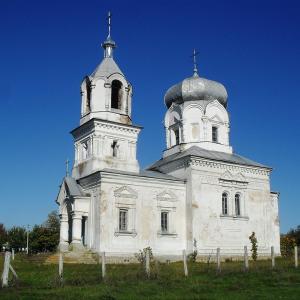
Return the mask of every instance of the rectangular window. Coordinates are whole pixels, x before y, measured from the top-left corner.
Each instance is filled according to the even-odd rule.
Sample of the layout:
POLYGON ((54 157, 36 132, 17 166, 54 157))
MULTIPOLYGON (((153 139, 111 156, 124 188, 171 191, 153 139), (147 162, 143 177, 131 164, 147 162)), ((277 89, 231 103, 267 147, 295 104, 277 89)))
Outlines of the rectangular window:
POLYGON ((119 212, 119 231, 127 231, 128 215, 128 210, 126 209, 120 209, 119 212))
POLYGON ((214 126, 212 128, 212 142, 213 142, 217 143, 218 141, 218 127, 214 126))
POLYGON ((168 212, 161 212, 161 232, 163 233, 167 233, 168 231, 168 212))
POLYGON ((117 153, 118 147, 117 142, 118 141, 114 140, 111 146, 112 148, 112 155, 113 157, 117 157, 117 153))

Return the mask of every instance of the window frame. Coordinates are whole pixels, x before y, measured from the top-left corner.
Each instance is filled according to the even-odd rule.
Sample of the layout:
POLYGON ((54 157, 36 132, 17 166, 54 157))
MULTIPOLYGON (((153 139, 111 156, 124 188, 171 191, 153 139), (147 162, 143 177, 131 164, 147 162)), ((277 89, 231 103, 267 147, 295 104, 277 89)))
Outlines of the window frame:
POLYGON ((240 193, 236 193, 235 196, 234 200, 235 206, 235 216, 239 216, 237 217, 241 216, 241 197, 240 193))
POLYGON ((119 218, 118 222, 119 222, 118 226, 119 232, 128 232, 128 215, 129 211, 128 208, 119 208, 119 218), (122 219, 122 215, 124 214, 124 216, 122 219), (122 226, 125 225, 124 227, 122 226))
POLYGON ((230 195, 226 192, 223 192, 222 195, 222 215, 227 216, 229 215, 228 202, 228 195, 230 195))
POLYGON ((162 234, 168 234, 169 232, 169 211, 167 211, 163 210, 162 212, 161 210, 160 217, 160 229, 162 234))

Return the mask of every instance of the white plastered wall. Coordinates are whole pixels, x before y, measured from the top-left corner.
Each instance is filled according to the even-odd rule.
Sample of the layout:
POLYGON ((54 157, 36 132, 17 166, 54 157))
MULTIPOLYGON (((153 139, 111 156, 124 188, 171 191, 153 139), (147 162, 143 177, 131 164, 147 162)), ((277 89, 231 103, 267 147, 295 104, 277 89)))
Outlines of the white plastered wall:
POLYGON ((100 224, 94 224, 100 228, 95 227, 94 234, 94 244, 97 252, 105 251, 110 256, 134 255, 139 250, 144 248, 150 246, 155 254, 166 256, 181 255, 182 250, 186 248, 185 199, 185 184, 181 182, 176 182, 147 178, 116 175, 103 175, 101 182, 101 187, 98 193, 99 210, 95 213, 95 219, 100 220, 100 224), (129 210, 128 229, 133 234, 123 234, 118 231, 119 208, 126 208, 129 210), (160 234, 160 214, 163 209, 169 212, 169 225, 170 235, 164 235, 160 234), (99 236, 98 240, 95 239, 95 235, 99 236))

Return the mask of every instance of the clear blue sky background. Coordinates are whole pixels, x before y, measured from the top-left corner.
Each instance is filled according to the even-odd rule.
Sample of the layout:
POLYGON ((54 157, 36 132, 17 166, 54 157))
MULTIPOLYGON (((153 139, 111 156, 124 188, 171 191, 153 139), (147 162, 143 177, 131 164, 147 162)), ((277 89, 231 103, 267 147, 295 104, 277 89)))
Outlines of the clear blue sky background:
POLYGON ((134 1, 33 1, 12 0, 0 2, 0 51, 1 145, 0 149, 1 171, 0 221, 8 226, 41 223, 50 211, 56 208, 55 200, 60 182, 65 173, 65 161, 67 157, 73 160, 73 142, 69 131, 79 125, 80 103, 79 86, 84 75, 90 74, 101 60, 103 55, 100 45, 107 35, 105 16, 109 9, 113 14, 112 35, 118 46, 114 57, 134 88, 133 117, 134 123, 144 126, 139 142, 138 155, 141 165, 145 166, 160 158, 165 145, 165 139, 162 121, 166 109, 163 102, 163 96, 168 87, 192 74, 192 62, 190 56, 194 47, 199 51, 199 71, 201 76, 222 82, 226 86, 229 96, 229 109, 231 117, 231 142, 236 152, 257 161, 274 167, 272 178, 272 189, 281 193, 280 200, 281 231, 285 232, 290 228, 300 224, 299 172, 300 162, 299 148, 300 126, 299 110, 300 28, 299 7, 296 1, 134 1))

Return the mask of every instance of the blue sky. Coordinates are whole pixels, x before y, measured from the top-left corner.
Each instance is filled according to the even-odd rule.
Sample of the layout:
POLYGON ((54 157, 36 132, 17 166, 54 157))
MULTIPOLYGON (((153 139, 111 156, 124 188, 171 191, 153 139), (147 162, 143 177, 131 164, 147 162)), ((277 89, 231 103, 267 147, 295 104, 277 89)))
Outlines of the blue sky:
POLYGON ((0 221, 8 226, 41 223, 50 211, 56 208, 55 200, 60 182, 65 173, 65 161, 67 157, 73 160, 73 141, 69 132, 79 124, 80 104, 79 88, 82 78, 93 71, 102 58, 103 52, 100 46, 107 34, 105 15, 109 9, 113 12, 112 36, 117 43, 115 58, 123 72, 134 87, 133 112, 134 123, 144 127, 139 140, 138 157, 143 167, 160 158, 165 145, 165 139, 162 121, 166 109, 163 102, 164 92, 171 86, 192 74, 192 61, 190 57, 193 47, 199 51, 198 66, 200 76, 219 81, 226 86, 229 96, 229 108, 231 119, 231 142, 236 153, 273 167, 272 189, 280 192, 280 207, 281 231, 285 232, 290 228, 300 224, 299 171, 300 164, 299 145, 300 30, 299 6, 297 1, 109 1, 33 1, 11 0, 0 2, 0 62, 1 118, 0 127, 2 140, 0 149, 1 173, 0 221))

